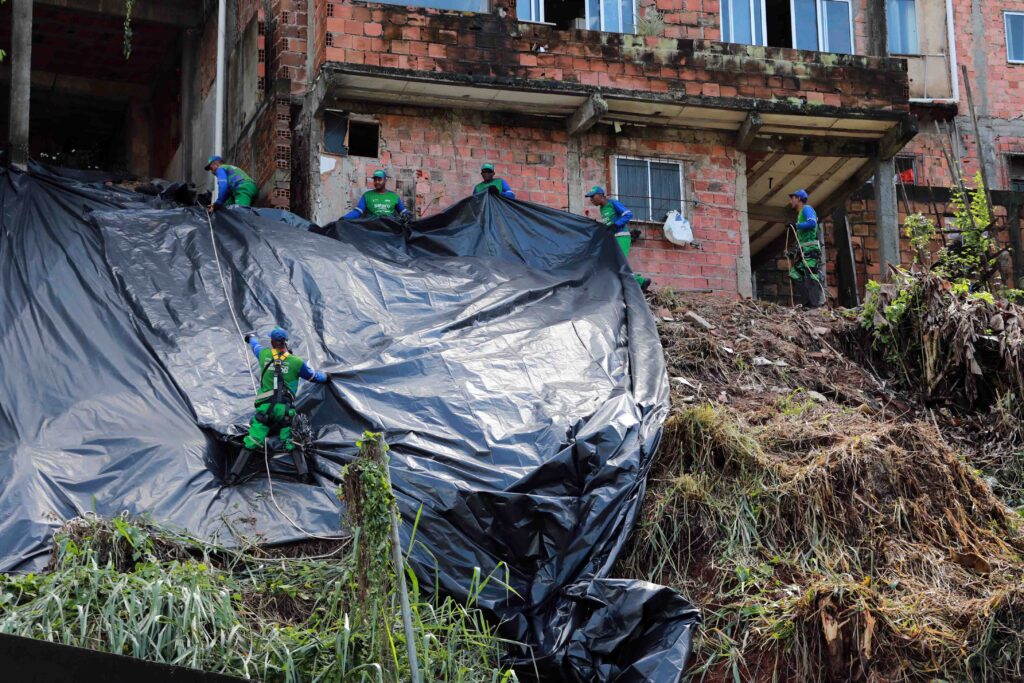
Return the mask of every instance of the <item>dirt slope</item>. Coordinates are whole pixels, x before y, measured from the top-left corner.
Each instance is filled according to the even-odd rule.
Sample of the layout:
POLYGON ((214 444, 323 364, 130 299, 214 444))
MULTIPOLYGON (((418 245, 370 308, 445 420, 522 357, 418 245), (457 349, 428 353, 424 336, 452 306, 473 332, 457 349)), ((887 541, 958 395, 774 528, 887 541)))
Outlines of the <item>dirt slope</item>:
POLYGON ((651 303, 658 316, 672 384, 673 409, 651 480, 643 514, 621 566, 627 575, 677 586, 704 608, 706 620, 691 674, 695 680, 1024 681, 1024 543, 1019 516, 993 493, 984 475, 963 457, 977 457, 986 450, 945 411, 923 407, 848 355, 857 324, 831 312, 802 312, 752 301, 732 301, 712 296, 662 296, 651 303))

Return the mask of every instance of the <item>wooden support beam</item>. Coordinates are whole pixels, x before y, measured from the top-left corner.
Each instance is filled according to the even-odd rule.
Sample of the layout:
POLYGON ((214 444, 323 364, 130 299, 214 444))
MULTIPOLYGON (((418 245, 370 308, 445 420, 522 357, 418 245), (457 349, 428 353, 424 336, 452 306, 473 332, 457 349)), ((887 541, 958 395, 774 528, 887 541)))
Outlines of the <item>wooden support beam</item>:
MULTIPOLYGON (((202 19, 201 3, 196 0, 145 0, 135 3, 132 9, 132 19, 136 21, 152 22, 186 28, 197 26, 202 19)), ((58 7, 78 11, 109 15, 124 19, 126 4, 124 0, 35 0, 37 4, 58 7)))
POLYGON ((918 133, 917 118, 910 114, 906 114, 896 125, 892 127, 878 143, 876 154, 870 155, 884 161, 892 158, 918 133))
POLYGON ((570 136, 578 135, 592 128, 608 110, 608 104, 600 94, 594 92, 587 99, 567 120, 566 127, 570 136))
POLYGON ((784 156, 786 155, 780 151, 772 154, 768 157, 750 173, 748 174, 746 179, 748 190, 784 156))
POLYGON ((805 188, 809 195, 810 195, 838 172, 851 159, 847 158, 841 158, 817 178, 812 184, 805 188))
POLYGON ((782 191, 788 193, 798 188, 790 188, 790 183, 800 174, 805 170, 806 166, 813 162, 813 159, 799 161, 791 171, 780 181, 772 188, 768 189, 757 201, 763 202, 782 191))
POLYGON ((761 117, 755 110, 749 113, 738 131, 735 146, 740 151, 747 151, 754 141, 759 130, 763 125, 761 117))

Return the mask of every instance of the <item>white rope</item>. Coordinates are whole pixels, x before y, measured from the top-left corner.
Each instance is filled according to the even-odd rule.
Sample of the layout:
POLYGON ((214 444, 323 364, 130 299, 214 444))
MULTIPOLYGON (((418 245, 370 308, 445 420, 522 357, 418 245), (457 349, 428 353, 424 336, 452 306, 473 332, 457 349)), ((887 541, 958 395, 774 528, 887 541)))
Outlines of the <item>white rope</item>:
POLYGON ((212 220, 210 212, 204 209, 208 222, 211 241, 216 264, 225 298, 240 341, 240 350, 243 360, 249 373, 254 397, 258 393, 254 372, 248 358, 244 336, 235 313, 231 298, 222 269, 219 257, 212 220))
MULTIPOLYGON (((250 375, 254 396, 258 393, 254 373, 246 351, 246 347, 243 334, 233 307, 229 291, 227 287, 220 261, 210 211, 206 212, 213 251, 225 298, 240 340, 242 356, 250 375)), ((344 540, 347 536, 323 536, 315 534, 303 528, 282 509, 275 497, 269 463, 269 451, 266 439, 264 439, 264 454, 269 494, 273 505, 282 516, 298 531, 307 537, 329 541, 344 540)))

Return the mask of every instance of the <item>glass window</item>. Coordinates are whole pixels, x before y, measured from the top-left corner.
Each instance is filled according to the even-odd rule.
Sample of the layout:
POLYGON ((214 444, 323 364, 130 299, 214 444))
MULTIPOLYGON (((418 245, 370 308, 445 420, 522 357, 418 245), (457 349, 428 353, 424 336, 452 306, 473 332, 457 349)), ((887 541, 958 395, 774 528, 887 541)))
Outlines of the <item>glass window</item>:
POLYGON ((517 18, 524 21, 539 22, 544 21, 543 16, 543 5, 542 0, 517 0, 516 8, 517 12, 517 18))
POLYGON ((682 175, 683 165, 678 162, 640 159, 616 158, 615 193, 616 198, 633 211, 637 220, 652 221, 664 221, 669 210, 683 211, 682 175))
POLYGON ((378 0, 386 4, 393 4, 405 6, 412 6, 452 10, 485 13, 489 11, 488 0, 378 0))
POLYGON ((916 0, 887 0, 888 30, 888 49, 890 54, 915 55, 920 53, 916 11, 916 0))
POLYGON ((722 21, 724 41, 734 43, 764 45, 763 16, 763 0, 723 0, 721 5, 722 9, 722 21))
POLYGON ((817 0, 793 0, 793 18, 795 41, 795 48, 815 51, 819 50, 817 0))
POLYGON ((601 0, 587 0, 587 24, 589 30, 600 31, 601 29, 601 14, 600 10, 601 4, 601 0))
POLYGON ((1006 31, 1007 53, 1008 61, 1016 63, 1024 63, 1024 13, 1016 13, 1008 12, 1004 14, 1005 19, 1006 31))
POLYGON ((847 0, 822 0, 822 5, 825 22, 822 32, 824 40, 823 51, 844 54, 853 54, 850 5, 847 0))

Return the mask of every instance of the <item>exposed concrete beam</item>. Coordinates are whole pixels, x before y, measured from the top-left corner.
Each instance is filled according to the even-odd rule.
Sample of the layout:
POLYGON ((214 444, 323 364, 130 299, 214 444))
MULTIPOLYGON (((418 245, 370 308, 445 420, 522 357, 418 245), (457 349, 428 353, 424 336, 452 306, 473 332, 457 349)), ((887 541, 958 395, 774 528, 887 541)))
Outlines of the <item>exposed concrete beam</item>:
POLYGON ((570 136, 577 135, 586 131, 593 127, 608 110, 608 104, 601 95, 597 93, 593 93, 588 98, 567 120, 567 130, 570 136))
MULTIPOLYGON (((152 87, 148 86, 86 77, 64 75, 46 71, 33 70, 31 74, 32 87, 39 91, 85 95, 105 99, 133 100, 138 99, 148 100, 152 94, 152 87)), ((0 81, 6 82, 11 79, 11 70, 0 65, 0 81)))
MULTIPOLYGON (((202 18, 199 1, 191 0, 145 0, 136 2, 132 9, 133 20, 171 25, 186 28, 198 25, 202 18)), ((35 0, 38 5, 46 5, 74 10, 115 16, 123 20, 125 15, 125 0, 35 0)))
POLYGON ((9 140, 11 151, 11 162, 18 167, 23 167, 27 164, 29 155, 29 132, 33 6, 32 0, 14 0, 12 7, 11 56, 11 75, 9 121, 9 140))
POLYGON ((747 151, 752 144, 759 130, 763 124, 761 118, 757 111, 751 111, 747 116, 740 128, 737 134, 736 143, 736 148, 741 151, 747 151))
POLYGON ((918 132, 917 118, 908 113, 892 128, 885 135, 878 143, 878 151, 876 156, 881 160, 888 160, 893 158, 918 132))
MULTIPOLYGON (((759 221, 767 221, 773 223, 789 223, 794 221, 795 215, 795 210, 778 207, 759 205, 748 205, 747 212, 749 218, 759 221)), ((764 232, 762 231, 754 235, 755 240, 764 232)))
POLYGON ((878 156, 879 142, 867 141, 844 138, 815 138, 804 136, 803 137, 765 138, 758 138, 750 142, 749 151, 765 153, 779 153, 791 155, 836 157, 852 157, 873 158, 878 156))

